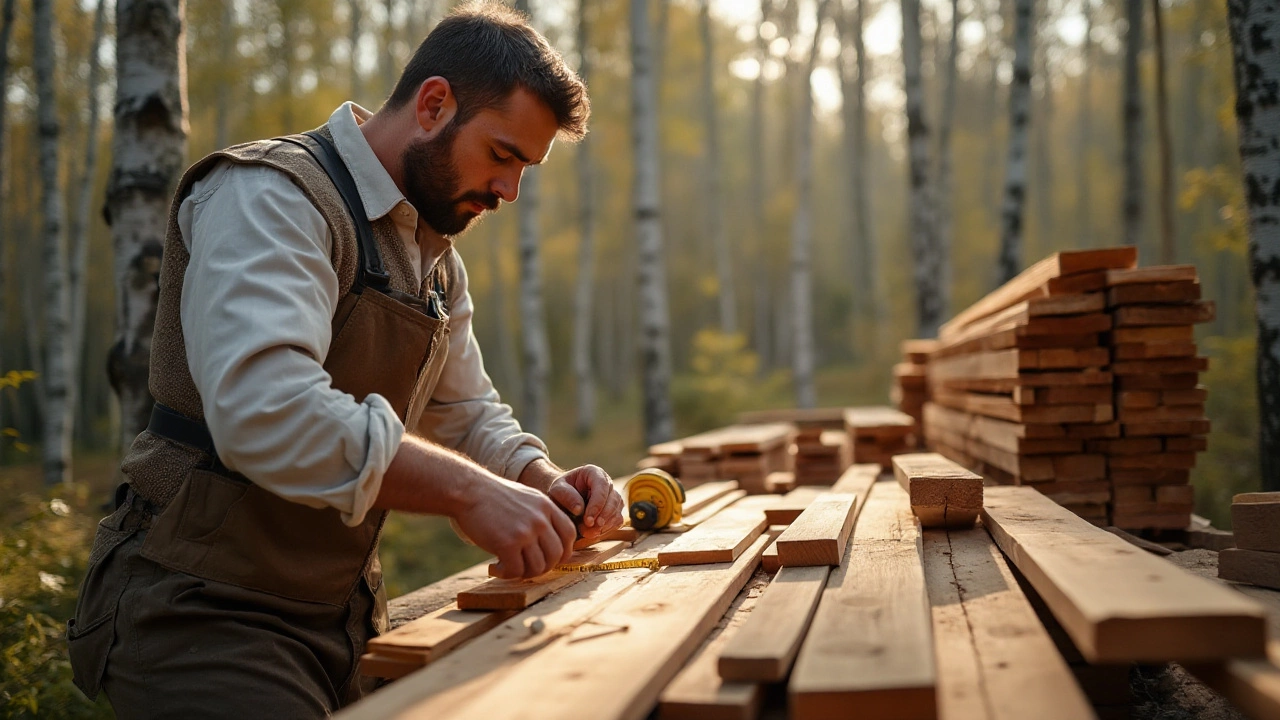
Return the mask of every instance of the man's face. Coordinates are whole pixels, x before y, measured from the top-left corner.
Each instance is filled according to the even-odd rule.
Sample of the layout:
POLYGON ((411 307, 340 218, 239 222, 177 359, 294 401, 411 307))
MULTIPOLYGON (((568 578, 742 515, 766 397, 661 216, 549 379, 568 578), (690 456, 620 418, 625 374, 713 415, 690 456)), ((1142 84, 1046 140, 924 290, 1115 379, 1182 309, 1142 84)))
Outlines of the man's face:
POLYGON ((462 126, 451 120, 432 138, 412 141, 401 154, 405 197, 418 211, 422 220, 443 236, 459 235, 479 216, 498 207, 501 201, 514 202, 518 196, 520 180, 524 167, 542 162, 549 150, 558 128, 554 115, 546 105, 526 90, 518 87, 501 106, 481 110, 462 126))

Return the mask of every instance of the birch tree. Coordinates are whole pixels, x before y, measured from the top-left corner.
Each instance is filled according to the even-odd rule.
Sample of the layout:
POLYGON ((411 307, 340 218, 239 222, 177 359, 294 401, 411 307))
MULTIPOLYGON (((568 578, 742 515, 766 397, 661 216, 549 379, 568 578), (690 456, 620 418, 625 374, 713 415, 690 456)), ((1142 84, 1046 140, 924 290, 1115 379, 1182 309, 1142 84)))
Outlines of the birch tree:
POLYGON ((59 132, 55 94, 56 63, 53 33, 54 15, 53 0, 33 0, 33 63, 36 77, 44 273, 44 310, 45 348, 42 379, 46 401, 42 443, 43 474, 46 486, 70 481, 72 415, 68 402, 70 377, 68 372, 69 310, 65 232, 62 224, 63 200, 59 177, 59 132))
POLYGON ((153 402, 147 384, 150 351, 158 294, 158 277, 172 191, 184 164, 187 121, 183 0, 116 0, 116 91, 112 161, 104 215, 111 229, 115 254, 116 310, 116 338, 109 356, 108 374, 121 404, 120 440, 124 449, 147 424, 153 402))
POLYGON ((958 43, 958 31, 962 18, 959 0, 951 0, 951 19, 948 48, 943 73, 943 92, 941 113, 939 117, 937 174, 938 246, 945 257, 950 255, 954 233, 954 222, 952 182, 952 167, 953 163, 951 142, 952 130, 955 121, 958 74, 957 69, 958 43))
POLYGON ((349 50, 349 75, 348 79, 349 85, 348 98, 353 100, 357 98, 360 85, 359 69, 357 60, 360 38, 362 31, 363 11, 362 4, 363 0, 349 0, 348 4, 349 20, 349 32, 348 36, 349 50))
MULTIPOLYGON (((837 57, 838 72, 841 78, 843 135, 845 154, 845 168, 850 200, 849 238, 853 264, 855 316, 873 328, 881 328, 883 305, 878 274, 875 270, 877 257, 868 191, 869 157, 867 151, 866 79, 868 67, 864 38, 866 0, 856 0, 856 9, 851 13, 842 1, 836 10, 837 30, 840 36, 841 51, 837 57), (845 56, 849 48, 854 54, 854 66, 851 73, 845 56)), ((864 337, 855 337, 855 354, 861 344, 871 342, 871 333, 864 337)))
POLYGON ((1032 46, 1034 0, 1014 0, 1015 19, 1014 34, 1014 46, 1015 52, 1012 81, 1009 91, 1009 146, 1002 211, 998 285, 1006 283, 1021 271, 1026 193, 1028 129, 1030 118, 1032 46))
MULTIPOLYGON (((581 140, 577 148, 579 224, 578 274, 574 298, 573 366, 574 370, 577 408, 576 429, 580 436, 590 435, 595 423, 595 381, 592 359, 592 334, 593 324, 592 299, 595 280, 595 204, 593 195, 594 173, 589 134, 581 140)), ((579 59, 579 74, 584 83, 589 83, 590 65, 590 22, 588 18, 589 0, 579 0, 577 44, 579 59)))
POLYGON ((811 79, 820 51, 824 14, 830 0, 819 0, 816 11, 816 21, 812 43, 801 81, 801 101, 798 120, 796 152, 796 206, 793 218, 791 257, 793 326, 794 330, 793 373, 795 394, 797 407, 805 408, 814 407, 816 400, 814 382, 815 354, 813 320, 812 256, 813 152, 813 96, 811 79))
POLYGON ((633 199, 637 248, 637 273, 639 297, 639 350, 641 363, 645 443, 650 445, 670 439, 675 432, 670 395, 671 365, 669 334, 670 323, 664 261, 664 245, 659 187, 656 97, 653 54, 647 0, 630 0, 630 23, 632 66, 631 90, 634 179, 633 199))
MULTIPOLYGON (((217 84, 215 100, 215 147, 221 149, 229 146, 230 109, 232 82, 222 82, 217 84)), ((235 0, 222 0, 222 23, 218 30, 218 53, 224 66, 229 66, 233 60, 234 46, 236 35, 235 10, 235 0)), ((99 0, 100 5, 104 0, 99 0)))
MULTIPOLYGON (((548 387, 550 371, 549 344, 543 300, 539 232, 539 194, 540 174, 538 168, 531 167, 524 170, 520 184, 518 255, 520 263, 520 306, 523 371, 523 395, 521 423, 524 428, 535 435, 542 435, 548 427, 549 413, 549 400, 548 387)), ((529 0, 517 0, 516 9, 532 19, 529 0)))
POLYGON ((1092 145, 1092 83, 1094 58, 1092 35, 1094 23, 1094 10, 1092 0, 1081 0, 1081 8, 1085 23, 1085 32, 1081 47, 1082 65, 1080 80, 1080 109, 1077 124, 1077 142, 1075 155, 1077 166, 1077 246, 1082 248, 1096 245, 1091 222, 1091 192, 1089 159, 1092 145))
POLYGON ((1176 254, 1174 216, 1174 163, 1169 112, 1166 53, 1163 18, 1159 0, 1152 0, 1153 30, 1153 40, 1156 57, 1156 106, 1159 155, 1160 185, 1159 207, 1160 211, 1160 257, 1163 264, 1175 263, 1176 254))
POLYGON ((702 0, 699 13, 699 27, 703 47, 702 78, 702 110, 704 127, 706 207, 707 230, 715 253, 718 284, 718 303, 720 330, 727 335, 737 333, 736 300, 732 268, 732 256, 725 230, 723 199, 721 185, 720 130, 714 79, 715 59, 712 22, 710 14, 710 0, 702 0))
POLYGON ((766 91, 765 66, 769 58, 768 41, 764 36, 764 25, 769 19, 772 0, 760 0, 761 13, 756 36, 755 55, 758 65, 758 71, 752 85, 749 150, 751 167, 750 190, 755 260, 752 270, 752 294, 754 318, 753 334, 755 351, 760 359, 761 371, 772 366, 772 306, 770 294, 768 264, 766 258, 768 249, 766 204, 765 109, 766 91))
POLYGON ((908 128, 908 155, 910 182, 909 211, 910 215, 909 230, 913 257, 918 337, 935 337, 939 327, 945 318, 949 284, 949 259, 944 256, 939 245, 934 192, 930 176, 932 166, 921 72, 922 45, 919 0, 904 0, 902 4, 904 79, 908 128))
POLYGON ((1256 292, 1257 340, 1257 387, 1260 418, 1259 454, 1263 490, 1280 491, 1280 102, 1275 91, 1280 82, 1280 3, 1275 0, 1228 0, 1228 22, 1232 38, 1239 147, 1249 219, 1249 269, 1256 292))
POLYGON ((87 310, 89 235, 90 215, 93 197, 93 181, 96 176, 100 127, 100 104, 101 66, 99 55, 106 24, 106 0, 99 0, 95 11, 93 37, 88 54, 88 117, 86 132, 84 163, 79 181, 77 205, 71 228, 71 248, 68 278, 70 306, 70 336, 67 350, 69 385, 67 407, 75 408, 81 391, 80 384, 87 310))
POLYGON ((1123 240, 1126 244, 1138 246, 1141 238, 1142 206, 1142 109, 1139 67, 1139 57, 1143 40, 1143 0, 1125 0, 1127 27, 1123 67, 1123 102, 1122 159, 1124 178, 1123 210, 1122 217, 1123 240))

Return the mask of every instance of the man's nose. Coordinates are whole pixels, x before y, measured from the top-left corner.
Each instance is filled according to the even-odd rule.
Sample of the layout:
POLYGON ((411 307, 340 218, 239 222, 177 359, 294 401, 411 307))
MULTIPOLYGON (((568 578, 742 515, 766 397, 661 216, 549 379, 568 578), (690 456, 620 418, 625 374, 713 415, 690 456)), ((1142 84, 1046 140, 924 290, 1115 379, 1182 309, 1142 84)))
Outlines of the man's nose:
POLYGON ((491 184, 491 191, 503 201, 510 203, 515 202, 518 197, 520 184, 524 167, 522 166, 503 173, 496 177, 491 184))

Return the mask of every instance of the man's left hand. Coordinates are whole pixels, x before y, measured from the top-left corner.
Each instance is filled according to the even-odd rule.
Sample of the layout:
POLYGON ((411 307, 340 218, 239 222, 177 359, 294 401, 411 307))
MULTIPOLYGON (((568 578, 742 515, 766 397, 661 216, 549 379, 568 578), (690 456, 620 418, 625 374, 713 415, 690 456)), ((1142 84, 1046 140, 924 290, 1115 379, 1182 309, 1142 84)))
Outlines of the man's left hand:
POLYGON ((571 470, 561 475, 552 482, 547 493, 555 502, 575 516, 581 516, 580 531, 585 541, 598 538, 623 525, 623 500, 616 490, 610 477, 605 471, 595 465, 586 465, 571 470))

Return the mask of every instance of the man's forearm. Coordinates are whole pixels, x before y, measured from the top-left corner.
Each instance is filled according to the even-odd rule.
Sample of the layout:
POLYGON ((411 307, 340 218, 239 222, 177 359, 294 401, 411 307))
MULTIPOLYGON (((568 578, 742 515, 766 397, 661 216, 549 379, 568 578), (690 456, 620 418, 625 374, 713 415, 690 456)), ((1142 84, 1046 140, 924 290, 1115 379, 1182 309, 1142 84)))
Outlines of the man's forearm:
POLYGON ((528 463, 520 474, 518 481, 522 484, 546 493, 554 481, 565 472, 548 459, 539 458, 528 463))
POLYGON ((499 480, 496 476, 464 456, 405 433, 396 454, 384 475, 375 505, 379 509, 394 510, 454 517, 476 502, 476 498, 490 484, 499 480))

